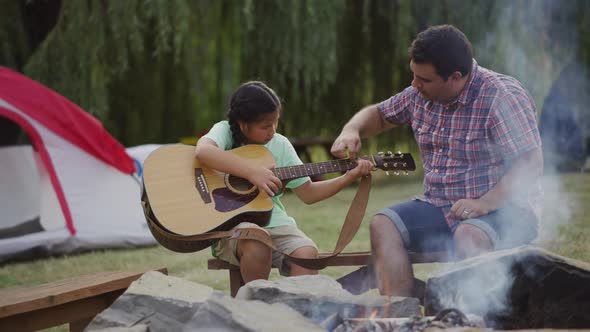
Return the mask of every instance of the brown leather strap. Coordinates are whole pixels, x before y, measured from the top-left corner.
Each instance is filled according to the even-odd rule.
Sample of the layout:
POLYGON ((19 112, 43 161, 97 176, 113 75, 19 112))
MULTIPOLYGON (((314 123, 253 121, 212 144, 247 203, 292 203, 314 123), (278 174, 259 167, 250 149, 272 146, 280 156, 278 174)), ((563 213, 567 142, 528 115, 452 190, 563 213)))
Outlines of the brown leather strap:
POLYGON ((345 220, 341 229, 339 237, 335 247, 331 255, 320 258, 309 259, 297 258, 284 253, 286 258, 296 264, 306 268, 318 270, 326 267, 331 259, 339 254, 350 242, 353 239, 361 225, 367 206, 371 184, 371 175, 369 174, 362 178, 354 198, 350 206, 345 220))
POLYGON ((305 268, 317 270, 325 268, 331 259, 339 254, 350 242, 357 232, 362 222, 366 208, 371 185, 371 176, 370 174, 362 178, 354 198, 348 211, 345 221, 342 226, 338 240, 334 249, 331 255, 319 258, 309 258, 307 259, 294 257, 287 253, 278 250, 274 245, 268 233, 262 229, 245 227, 243 228, 237 228, 227 231, 218 231, 189 236, 177 235, 169 232, 161 227, 158 223, 152 222, 148 223, 152 229, 152 233, 157 236, 160 243, 169 248, 173 245, 166 245, 167 242, 174 241, 174 251, 189 252, 202 249, 210 245, 213 241, 226 238, 230 239, 247 240, 256 240, 281 253, 290 261, 305 268))

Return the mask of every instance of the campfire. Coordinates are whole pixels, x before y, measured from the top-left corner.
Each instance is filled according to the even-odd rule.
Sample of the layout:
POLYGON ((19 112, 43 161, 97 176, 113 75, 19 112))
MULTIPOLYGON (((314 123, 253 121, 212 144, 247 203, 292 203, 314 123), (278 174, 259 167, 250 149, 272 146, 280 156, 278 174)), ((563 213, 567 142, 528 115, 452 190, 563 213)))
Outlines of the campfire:
POLYGON ((466 315, 458 309, 451 308, 440 311, 436 316, 420 317, 422 316, 414 316, 407 318, 376 318, 377 312, 376 310, 373 315, 368 318, 344 319, 332 316, 321 324, 326 330, 334 332, 384 332, 388 331, 395 332, 421 332, 429 328, 435 328, 442 329, 466 327, 479 328, 486 328, 482 318, 471 315, 466 315))
POLYGON ((540 249, 527 247, 493 253, 455 264, 427 280, 423 309, 416 298, 380 296, 371 291, 356 296, 344 289, 336 280, 322 275, 281 278, 272 281, 256 280, 242 287, 235 298, 206 286, 154 272, 147 273, 138 280, 109 308, 97 316, 86 331, 98 331, 108 328, 121 327, 129 329, 143 324, 143 331, 185 331, 203 329, 237 331, 276 331, 279 325, 281 331, 332 332, 362 332, 369 331, 418 332, 435 329, 464 330, 580 329, 590 329, 590 267, 587 263, 571 260, 540 249))

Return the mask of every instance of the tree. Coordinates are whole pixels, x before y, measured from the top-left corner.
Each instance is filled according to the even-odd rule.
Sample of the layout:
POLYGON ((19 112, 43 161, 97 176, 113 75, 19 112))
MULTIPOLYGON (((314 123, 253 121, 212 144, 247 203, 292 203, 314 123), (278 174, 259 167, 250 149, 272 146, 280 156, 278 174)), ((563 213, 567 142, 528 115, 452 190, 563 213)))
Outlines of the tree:
MULTIPOLYGON (((529 89, 540 108, 552 80, 573 53, 583 63, 590 66, 590 5, 588 1, 529 0, 423 1, 398 0, 166 0, 86 1, 0 0, 0 41, 2 48, 0 63, 19 70, 64 95, 103 121, 108 130, 127 145, 173 142, 206 129, 225 115, 229 94, 243 81, 255 79, 267 82, 284 99, 285 109, 281 125, 282 132, 290 136, 335 136, 346 120, 363 105, 383 100, 409 85, 412 77, 408 67, 407 48, 417 32, 433 24, 451 23, 463 30, 472 41, 479 64, 516 77, 529 89)), ((390 133, 384 139, 411 143, 411 130, 390 133)))

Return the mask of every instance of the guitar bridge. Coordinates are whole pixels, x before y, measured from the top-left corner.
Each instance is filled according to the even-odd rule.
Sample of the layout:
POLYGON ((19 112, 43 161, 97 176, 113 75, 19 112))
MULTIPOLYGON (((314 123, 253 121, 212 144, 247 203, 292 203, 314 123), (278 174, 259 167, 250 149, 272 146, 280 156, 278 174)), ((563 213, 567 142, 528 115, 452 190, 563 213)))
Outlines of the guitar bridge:
POLYGON ((212 201, 208 186, 205 177, 201 168, 195 168, 195 186, 201 197, 206 204, 211 203, 212 201))

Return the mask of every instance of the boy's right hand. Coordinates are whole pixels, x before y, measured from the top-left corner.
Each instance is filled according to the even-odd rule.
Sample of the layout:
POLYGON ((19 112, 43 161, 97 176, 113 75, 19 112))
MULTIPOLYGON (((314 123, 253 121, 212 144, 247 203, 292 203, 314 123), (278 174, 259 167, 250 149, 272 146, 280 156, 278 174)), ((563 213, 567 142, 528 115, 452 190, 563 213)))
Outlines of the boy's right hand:
POLYGON ((272 169, 276 166, 272 165, 268 167, 259 167, 261 166, 254 167, 249 171, 249 175, 247 179, 251 183, 259 188, 259 190, 265 191, 268 195, 272 197, 279 192, 282 187, 282 183, 280 179, 273 174, 272 169))

